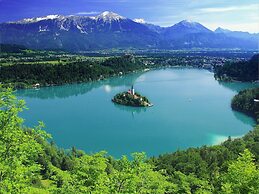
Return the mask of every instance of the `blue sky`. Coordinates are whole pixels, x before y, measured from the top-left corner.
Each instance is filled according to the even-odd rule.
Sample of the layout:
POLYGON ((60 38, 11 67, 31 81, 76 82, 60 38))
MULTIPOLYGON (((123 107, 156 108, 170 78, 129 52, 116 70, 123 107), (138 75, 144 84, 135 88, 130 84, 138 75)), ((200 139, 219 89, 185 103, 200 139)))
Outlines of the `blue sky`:
POLYGON ((259 32, 259 0, 0 0, 0 22, 14 21, 25 18, 41 16, 53 14, 70 15, 95 15, 106 10, 115 12, 121 15, 132 19, 139 18, 143 18, 145 21, 163 26, 170 26, 182 20, 187 19, 199 22, 211 29, 214 29, 220 26, 227 29, 254 32, 259 32))

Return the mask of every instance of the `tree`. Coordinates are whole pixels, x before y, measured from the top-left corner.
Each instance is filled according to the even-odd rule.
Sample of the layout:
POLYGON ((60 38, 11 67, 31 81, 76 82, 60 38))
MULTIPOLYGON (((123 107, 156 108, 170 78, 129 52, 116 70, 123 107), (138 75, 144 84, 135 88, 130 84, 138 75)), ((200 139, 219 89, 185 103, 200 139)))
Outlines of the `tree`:
POLYGON ((238 157, 237 161, 235 161, 229 164, 228 171, 223 175, 222 180, 222 193, 241 194, 258 194, 259 192, 259 171, 256 166, 254 162, 254 157, 252 153, 247 149, 245 149, 243 153, 238 157))
POLYGON ((208 180, 200 179, 198 178, 193 174, 186 175, 180 172, 181 171, 175 171, 171 181, 177 184, 177 188, 176 193, 193 194, 191 193, 198 194, 211 194, 214 188, 211 186, 208 180))
POLYGON ((41 131, 42 123, 34 129, 30 129, 23 127, 23 120, 17 114, 24 109, 24 101, 15 99, 17 98, 13 94, 11 89, 3 89, 0 85, 0 193, 25 193, 29 191, 34 181, 39 178, 39 174, 40 166, 34 162, 35 160, 42 151, 41 145, 36 141, 36 138, 45 138, 45 133, 41 131))
POLYGON ((111 193, 137 193, 141 194, 152 193, 161 194, 166 193, 170 193, 175 191, 176 185, 167 181, 167 177, 161 174, 161 172, 153 170, 153 165, 145 162, 147 156, 143 153, 135 153, 131 155, 133 156, 133 160, 129 161, 126 156, 123 157, 119 160, 115 162, 114 167, 109 176, 111 181, 110 185, 111 189, 111 193))

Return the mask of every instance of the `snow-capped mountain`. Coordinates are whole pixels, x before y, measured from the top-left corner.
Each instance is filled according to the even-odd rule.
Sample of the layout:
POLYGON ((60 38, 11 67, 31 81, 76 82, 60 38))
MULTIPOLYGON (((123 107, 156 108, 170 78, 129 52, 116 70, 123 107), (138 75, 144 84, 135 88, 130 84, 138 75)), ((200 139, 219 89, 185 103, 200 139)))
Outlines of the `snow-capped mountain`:
POLYGON ((112 12, 106 11, 96 16, 67 16, 55 15, 33 18, 26 19, 19 21, 0 24, 0 29, 2 33, 2 43, 13 43, 21 45, 24 45, 29 48, 42 49, 54 49, 77 50, 86 50, 110 48, 141 47, 157 47, 158 38, 157 34, 145 26, 112 12))
POLYGON ((229 33, 223 32, 219 33, 219 30, 214 32, 199 23, 186 20, 184 20, 170 27, 162 27, 147 23, 142 19, 132 20, 112 12, 107 11, 95 16, 73 16, 51 15, 40 17, 24 19, 16 22, 0 23, 0 28, 1 36, 0 43, 15 44, 23 45, 29 48, 40 49, 60 49, 76 51, 85 50, 116 48, 165 48, 169 49, 194 48, 257 48, 257 42, 252 39, 248 39, 244 40, 236 36, 229 36, 229 33))
POLYGON ((164 35, 168 37, 169 38, 173 38, 173 39, 177 37, 179 38, 182 37, 187 34, 207 33, 212 33, 212 31, 207 28, 199 23, 188 20, 184 20, 172 26, 167 28, 164 32, 164 35))
POLYGON ((21 23, 19 24, 33 23, 45 20, 58 20, 73 19, 83 19, 81 18, 96 20, 102 20, 106 22, 118 21, 121 20, 126 19, 126 18, 117 14, 113 12, 106 11, 96 16, 77 16, 71 15, 71 16, 53 15, 48 15, 43 17, 29 18, 24 19, 16 22, 8 22, 11 23, 21 23))
POLYGON ((117 14, 113 12, 106 11, 102 13, 96 17, 93 17, 91 18, 98 19, 108 22, 107 21, 111 22, 112 21, 118 21, 126 19, 126 18, 117 14))
POLYGON ((128 29, 124 28, 123 23, 132 22, 132 21, 124 17, 112 12, 105 11, 99 15, 95 16, 76 16, 72 15, 68 16, 56 15, 50 15, 42 17, 24 19, 16 22, 10 22, 8 23, 13 25, 18 24, 24 24, 27 28, 28 26, 33 27, 37 27, 39 30, 39 32, 46 31, 55 31, 59 30, 68 31, 77 31, 81 33, 85 33, 85 34, 96 31, 102 31, 101 27, 105 29, 108 25, 109 30, 112 31, 113 29, 120 30, 126 30, 128 29))

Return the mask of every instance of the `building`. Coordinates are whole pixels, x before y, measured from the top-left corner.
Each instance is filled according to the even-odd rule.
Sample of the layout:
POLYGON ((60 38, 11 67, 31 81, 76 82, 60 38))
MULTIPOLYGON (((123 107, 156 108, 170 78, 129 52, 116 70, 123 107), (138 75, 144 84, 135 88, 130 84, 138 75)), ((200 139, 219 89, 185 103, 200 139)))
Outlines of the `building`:
POLYGON ((135 91, 133 86, 132 84, 131 90, 131 94, 134 95, 135 95, 135 91))
POLYGON ((135 95, 135 91, 133 85, 132 85, 131 89, 128 90, 128 93, 132 95, 135 95))

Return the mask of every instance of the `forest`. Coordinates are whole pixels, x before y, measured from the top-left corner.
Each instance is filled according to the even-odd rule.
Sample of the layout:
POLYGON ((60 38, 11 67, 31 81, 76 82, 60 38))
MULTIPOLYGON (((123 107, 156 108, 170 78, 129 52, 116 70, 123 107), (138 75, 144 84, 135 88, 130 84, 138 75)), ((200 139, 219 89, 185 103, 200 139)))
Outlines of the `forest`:
POLYGON ((7 44, 0 44, 0 52, 11 53, 19 53, 28 48, 24 47, 26 46, 7 44))
POLYGON ((156 157, 147 158, 144 153, 133 153, 131 159, 123 155, 120 159, 116 159, 110 156, 105 152, 101 152, 90 155, 82 151, 75 148, 68 150, 64 150, 57 147, 51 140, 51 136, 44 131, 44 124, 42 123, 33 128, 29 128, 24 125, 23 119, 19 117, 19 113, 25 108, 25 102, 16 98, 13 93, 12 89, 0 87, 0 193, 12 193, 10 194, 25 193, 43 194, 52 193, 79 193, 136 193, 145 194, 152 193, 156 194, 192 193, 201 194, 208 193, 259 194, 259 127, 257 127, 242 138, 234 139, 230 138, 220 145, 214 146, 204 146, 200 148, 191 148, 182 151, 166 154, 156 157))
POLYGON ((9 87, 13 87, 17 89, 34 87, 35 85, 40 86, 49 86, 65 84, 73 83, 77 83, 103 79, 109 77, 118 75, 122 75, 134 71, 143 70, 145 66, 140 60, 131 55, 123 55, 125 56, 108 58, 109 59, 95 61, 91 60, 80 61, 80 60, 67 63, 61 62, 57 64, 52 64, 49 62, 40 63, 36 64, 20 63, 13 65, 9 65, 1 66, 0 80, 4 86, 9 87))
POLYGON ((249 89, 239 92, 232 100, 232 101, 231 105, 234 110, 242 112, 249 115, 253 117, 259 122, 259 102, 255 101, 259 99, 259 88, 255 88, 253 89, 249 89))
POLYGON ((225 81, 250 81, 250 82, 254 81, 259 80, 259 72, 258 68, 259 60, 259 54, 255 54, 249 61, 232 62, 228 62, 226 63, 222 66, 216 66, 215 69, 215 78, 225 81))

